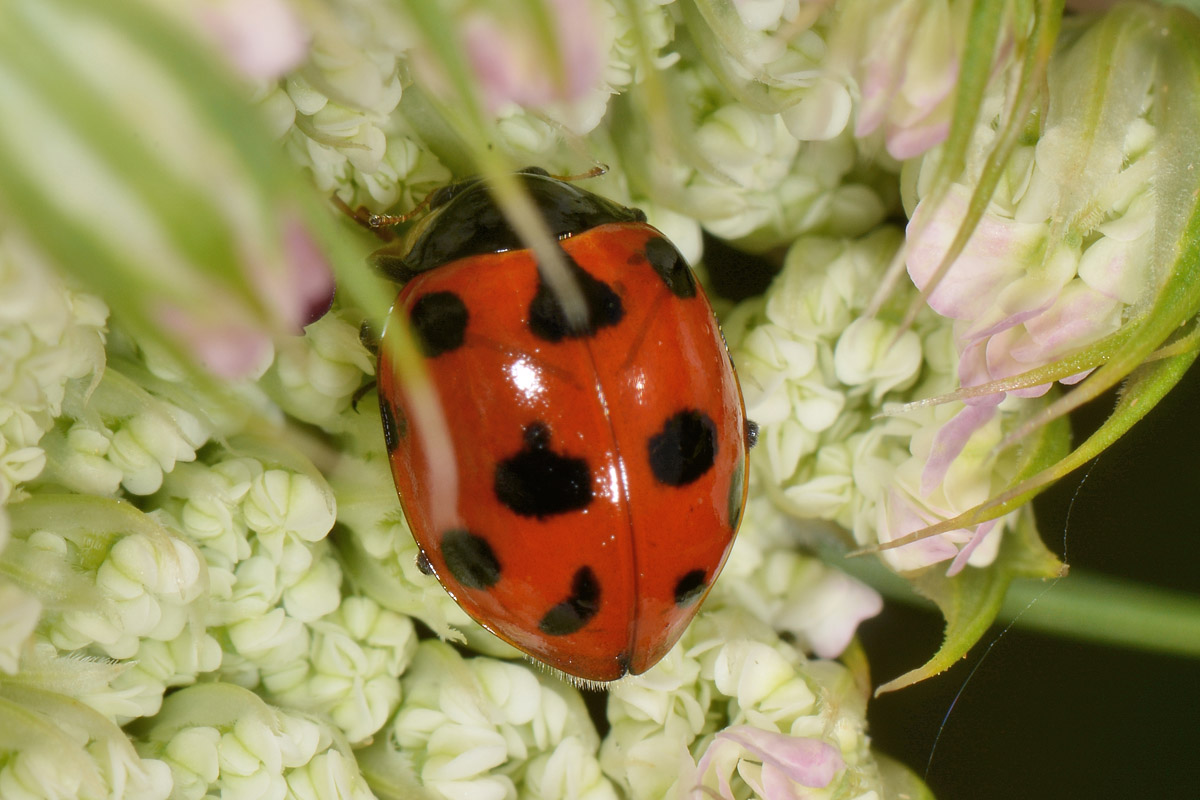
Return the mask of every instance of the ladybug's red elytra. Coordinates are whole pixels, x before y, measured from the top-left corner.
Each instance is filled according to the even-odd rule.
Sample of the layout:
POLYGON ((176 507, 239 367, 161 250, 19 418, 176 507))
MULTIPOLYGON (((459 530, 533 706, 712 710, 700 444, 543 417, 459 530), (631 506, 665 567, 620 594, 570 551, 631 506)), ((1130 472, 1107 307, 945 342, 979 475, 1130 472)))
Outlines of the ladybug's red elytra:
POLYGON ((542 276, 535 259, 506 221, 483 180, 473 178, 433 193, 428 216, 403 254, 382 250, 375 258, 384 271, 405 281, 389 317, 406 316, 418 342, 450 429, 457 480, 457 508, 436 508, 423 471, 431 445, 412 424, 412 400, 391 362, 385 326, 378 370, 380 404, 394 480, 426 569, 478 623, 535 659, 585 681, 605 682, 646 671, 664 656, 680 637, 724 564, 738 528, 746 496, 747 452, 751 435, 733 366, 711 306, 679 251, 637 211, 620 206, 534 168, 517 173, 561 248, 588 310, 586 325, 572 325, 542 276))

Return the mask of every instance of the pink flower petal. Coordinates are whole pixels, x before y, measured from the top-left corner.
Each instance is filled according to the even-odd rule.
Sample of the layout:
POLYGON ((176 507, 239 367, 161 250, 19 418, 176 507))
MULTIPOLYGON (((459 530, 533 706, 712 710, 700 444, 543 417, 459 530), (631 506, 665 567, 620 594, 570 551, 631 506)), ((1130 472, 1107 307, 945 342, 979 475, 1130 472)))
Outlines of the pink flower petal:
MULTIPOLYGON (((944 316, 957 319, 976 320, 987 313, 1001 291, 1023 276, 1031 254, 1035 252, 1044 231, 1044 225, 1002 219, 992 215, 984 215, 963 251, 939 282, 929 298, 929 305, 944 316)), ((919 203, 907 228, 910 239, 907 267, 914 284, 923 291, 929 287, 964 218, 969 200, 968 188, 956 185, 949 189, 943 202, 935 211, 925 202, 919 203)))
POLYGON ((275 79, 299 65, 307 55, 310 35, 285 0, 219 0, 198 9, 200 20, 220 49, 238 70, 248 78, 266 81, 275 79))
POLYGON ((269 365, 274 351, 271 340, 265 330, 248 323, 234 320, 213 320, 174 306, 164 305, 158 311, 158 322, 177 337, 198 363, 220 378, 230 380, 258 377, 269 365))
POLYGON ((538 47, 529 34, 487 13, 473 13, 463 22, 461 33, 467 55, 478 80, 488 110, 494 114, 510 103, 526 107, 536 107, 559 101, 572 102, 583 99, 601 84, 605 62, 597 36, 598 26, 589 0, 549 0, 548 8, 554 16, 561 62, 557 65, 548 63, 546 53, 538 47))
POLYGON ((967 564, 971 555, 998 523, 998 520, 990 520, 978 525, 974 536, 961 548, 945 574, 950 577, 959 573, 967 564))
POLYGON ((746 725, 730 727, 717 734, 717 738, 725 737, 742 745, 752 757, 763 762, 764 768, 770 767, 793 783, 812 788, 822 788, 829 785, 838 771, 845 767, 845 763, 838 749, 827 742, 815 738, 797 737, 765 730, 746 725))
POLYGON ((995 406, 978 406, 968 405, 942 426, 935 435, 931 451, 922 472, 921 491, 924 496, 931 494, 944 480, 951 464, 960 453, 974 432, 988 423, 995 414, 995 406))
MULTIPOLYGON (((920 507, 909 497, 895 490, 890 490, 880 508, 881 519, 877 533, 879 543, 884 544, 901 538, 941 520, 937 516, 920 507)), ((884 557, 895 570, 902 572, 910 571, 954 558, 958 552, 958 548, 952 538, 964 539, 969 534, 965 531, 951 531, 914 542, 883 552, 884 557)))
POLYGON ((244 267, 256 298, 270 316, 262 322, 264 327, 299 335, 305 326, 318 319, 331 307, 334 294, 334 282, 331 268, 307 230, 296 216, 286 215, 282 222, 282 256, 263 250, 258 242, 246 242, 241 254, 244 267))
POLYGON ((746 725, 735 725, 718 732, 698 764, 698 774, 702 776, 714 765, 717 770, 717 778, 722 797, 732 797, 729 778, 741 757, 763 763, 761 794, 766 800, 789 800, 799 797, 795 787, 823 788, 829 785, 837 773, 846 766, 839 750, 831 744, 815 738, 797 737, 760 729, 746 725))
POLYGON ((894 158, 902 161, 919 156, 942 142, 948 134, 950 123, 949 119, 938 119, 923 125, 889 126, 886 136, 887 152, 894 158))
MULTIPOLYGON (((958 372, 960 385, 964 387, 975 387, 991 382, 994 378, 987 356, 987 347, 992 339, 985 339, 971 343, 963 352, 960 357, 958 372)), ((996 406, 1006 397, 1003 391, 987 395, 965 398, 964 402, 968 405, 977 406, 996 406)))
MULTIPOLYGON (((988 340, 985 349, 988 374, 992 380, 998 380, 1014 376, 1040 365, 1023 360, 1017 355, 1029 337, 1024 327, 1006 331, 988 340)), ((1010 390, 1014 396, 1029 398, 1042 396, 1049 391, 1051 384, 1045 383, 1036 386, 1010 390)), ((994 396, 1004 397, 1006 393, 998 393, 994 396)))
POLYGON ((285 223, 284 240, 285 253, 290 267, 290 275, 286 285, 287 301, 283 309, 285 322, 298 333, 302 328, 323 316, 332 305, 334 294, 334 280, 330 266, 312 238, 297 218, 292 218, 285 223))
POLYGON ((1073 281, 1060 294, 1057 301, 1050 309, 1027 322, 1025 327, 1029 334, 1030 347, 1014 353, 1014 357, 1037 364, 1046 363, 1077 347, 1089 344, 1115 331, 1120 327, 1123 304, 1093 289, 1080 281, 1073 281))

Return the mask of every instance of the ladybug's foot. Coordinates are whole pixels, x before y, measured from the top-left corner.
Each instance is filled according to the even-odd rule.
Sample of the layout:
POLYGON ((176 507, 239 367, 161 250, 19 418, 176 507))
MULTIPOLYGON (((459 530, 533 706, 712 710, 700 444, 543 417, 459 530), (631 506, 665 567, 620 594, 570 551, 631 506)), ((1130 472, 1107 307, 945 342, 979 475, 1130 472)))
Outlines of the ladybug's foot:
POLYGON ((356 412, 358 411, 357 406, 361 399, 377 387, 377 381, 371 380, 358 388, 353 395, 351 399, 351 407, 356 412))

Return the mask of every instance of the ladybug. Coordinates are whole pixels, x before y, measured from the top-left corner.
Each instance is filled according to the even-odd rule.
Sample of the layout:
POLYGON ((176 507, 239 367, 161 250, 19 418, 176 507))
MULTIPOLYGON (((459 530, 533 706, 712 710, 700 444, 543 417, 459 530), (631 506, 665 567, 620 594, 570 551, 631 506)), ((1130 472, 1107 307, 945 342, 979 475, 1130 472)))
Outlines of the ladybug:
POLYGON ((398 495, 420 550, 418 562, 481 625, 528 655, 584 682, 606 682, 644 672, 662 658, 680 637, 727 559, 742 514, 747 488, 747 454, 753 435, 729 353, 709 302, 681 254, 643 215, 533 168, 516 173, 560 246, 571 277, 585 300, 586 319, 574 325, 545 279, 533 254, 510 227, 483 179, 469 179, 437 190, 429 198, 429 213, 408 236, 374 255, 379 268, 404 283, 383 331, 378 368, 379 399, 388 453, 398 495), (437 444, 411 424, 415 399, 398 377, 387 343, 403 318, 413 331, 447 422, 457 485, 448 498, 432 484, 427 467, 437 444))

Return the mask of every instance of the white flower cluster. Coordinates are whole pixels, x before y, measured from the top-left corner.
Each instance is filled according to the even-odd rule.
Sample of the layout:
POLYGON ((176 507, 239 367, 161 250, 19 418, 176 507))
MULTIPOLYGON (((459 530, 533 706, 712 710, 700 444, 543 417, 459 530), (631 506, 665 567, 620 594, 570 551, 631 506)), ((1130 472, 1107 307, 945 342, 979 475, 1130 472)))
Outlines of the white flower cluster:
MULTIPOLYGON (((583 80, 568 103, 515 89, 521 82, 545 82, 537 67, 541 47, 519 26, 498 23, 487 4, 463 0, 443 9, 455 21, 468 67, 479 72, 482 99, 495 116, 494 141, 514 161, 564 173, 578 170, 581 136, 592 158, 625 167, 605 182, 605 193, 637 202, 672 235, 670 220, 680 214, 748 247, 765 251, 808 231, 857 236, 882 221, 893 199, 885 188, 893 163, 853 136, 849 126, 856 79, 843 68, 821 63, 835 60, 826 43, 842 16, 815 12, 796 2, 742 3, 708 0, 697 10, 657 0, 628 5, 612 0, 549 0, 546 11, 571 31, 561 43, 567 81, 583 80), (622 94, 636 93, 650 71, 672 96, 684 98, 677 124, 689 145, 646 154, 661 132, 648 130, 622 94), (625 109, 616 123, 606 113, 614 97, 625 109)), ((460 144, 448 144, 430 99, 448 92, 436 57, 425 51, 411 22, 400 13, 344 0, 322 8, 306 6, 300 17, 311 34, 311 54, 305 65, 262 93, 260 98, 297 162, 311 169, 318 188, 372 209, 410 208, 452 176, 439 157, 460 173, 466 168, 460 144)), ((924 83, 910 75, 909 88, 918 94, 924 83)), ((690 257, 700 249, 686 246, 693 232, 680 245, 690 257)), ((836 39, 850 49, 847 31, 836 39)))
POLYGON ((120 488, 134 495, 151 495, 161 487, 164 475, 172 470, 177 463, 195 460, 197 450, 212 433, 205 421, 166 399, 154 396, 139 384, 115 369, 108 369, 95 387, 76 382, 69 387, 63 409, 65 426, 57 427, 46 436, 45 445, 49 459, 45 481, 74 491, 115 496, 120 488))
POLYGON ((269 706, 253 693, 231 684, 211 683, 180 690, 165 701, 162 713, 143 727, 137 740, 140 753, 164 761, 173 780, 172 799, 193 800, 217 796, 234 800, 270 798, 369 800, 374 797, 359 773, 349 749, 336 730, 320 720, 269 706))
MULTIPOLYGON (((45 438, 62 411, 69 383, 95 380, 104 371, 106 306, 98 298, 70 290, 26 240, 12 232, 0 230, 0 559, 9 539, 8 519, 3 507, 26 496, 22 486, 38 478, 46 467, 45 438)), ((42 601, 5 578, 0 578, 0 674, 17 671, 20 651, 32 633, 42 609, 42 601)))
POLYGON ((128 504, 106 498, 42 493, 11 508, 14 540, 5 558, 21 581, 45 606, 34 640, 40 647, 35 663, 22 664, 27 677, 72 695, 119 723, 157 712, 166 688, 192 682, 198 673, 214 669, 220 664, 220 647, 206 632, 200 608, 196 604, 207 590, 207 570, 193 546, 128 504), (98 660, 109 660, 116 668, 88 666, 98 660))
POLYGON ((0 506, 10 501, 17 487, 39 476, 46 462, 39 442, 61 413, 69 381, 98 377, 105 367, 104 330, 108 310, 98 298, 67 289, 62 280, 21 237, 13 233, 0 231, 0 506))
POLYGON ((334 310, 308 326, 303 337, 297 337, 278 343, 275 361, 262 381, 271 396, 285 412, 303 421, 319 425, 332 432, 342 432, 341 427, 354 417, 345 413, 352 406, 355 397, 366 376, 374 375, 374 359, 360 340, 361 321, 348 311, 334 310))
POLYGON ((166 800, 173 790, 169 766, 154 758, 140 756, 124 732, 99 713, 63 695, 30 687, 0 686, 0 729, 5 732, 0 748, 0 795, 7 800, 109 800, 120 797, 129 800, 166 800))
MULTIPOLYGON (((908 330, 898 325, 911 292, 897 292, 876 318, 862 317, 903 239, 897 230, 883 228, 856 242, 804 236, 790 248, 783 267, 766 297, 741 304, 726 321, 725 330, 738 367, 749 415, 762 426, 756 461, 760 479, 780 487, 770 495, 782 509, 798 517, 829 520, 847 528, 861 545, 885 543, 980 503, 1001 489, 1011 470, 1006 462, 996 464, 992 450, 1012 416, 1003 412, 973 432, 956 458, 935 451, 936 436, 964 404, 918 407, 899 416, 873 419, 883 405, 937 396, 956 389, 951 322, 924 311, 908 330), (941 479, 929 480, 931 463, 948 460, 941 479)), ((977 567, 992 562, 1004 524, 983 532, 955 531, 883 553, 895 570, 910 570, 960 555, 977 567)))
POLYGON ((405 671, 417 647, 416 632, 410 618, 382 608, 366 597, 345 597, 337 610, 310 625, 312 639, 309 651, 288 668, 265 674, 263 684, 270 697, 285 706, 321 714, 329 718, 352 743, 366 740, 383 726, 401 700, 401 685, 395 678, 405 671))
POLYGON ((296 9, 311 39, 308 59, 304 67, 291 73, 278 85, 264 87, 260 100, 293 157, 311 170, 315 184, 321 191, 338 191, 351 206, 387 207, 398 203, 413 204, 450 176, 430 150, 419 145, 412 132, 393 114, 405 91, 402 76, 404 55, 411 45, 412 30, 396 11, 383 4, 346 1, 309 5, 296 9))
POLYGON ((274 451, 252 440, 233 440, 221 460, 179 466, 165 484, 158 513, 170 519, 196 544, 206 560, 211 578, 209 623, 225 644, 220 675, 247 688, 260 687, 279 704, 328 715, 352 742, 365 739, 381 727, 400 700, 396 677, 404 671, 416 643, 412 621, 363 597, 342 594, 342 572, 326 537, 336 520, 335 495, 322 476, 297 453, 274 451))
POLYGON ((784 636, 801 651, 825 658, 839 657, 855 635, 859 623, 882 611, 882 599, 876 591, 816 558, 798 551, 795 545, 807 526, 824 525, 820 521, 800 520, 781 514, 762 489, 762 480, 752 480, 752 490, 745 509, 738 540, 712 593, 713 602, 739 607, 784 636))
POLYGON ((599 738, 578 693, 555 678, 538 674, 524 665, 482 657, 465 659, 443 642, 423 641, 402 681, 404 699, 387 734, 360 755, 368 769, 385 769, 393 781, 411 781, 448 798, 488 798, 492 800, 515 800, 518 796, 541 799, 571 797, 583 800, 616 800, 619 796, 595 759, 599 738))
POLYGON ((795 793, 804 785, 813 797, 877 798, 881 789, 865 732, 865 697, 844 666, 832 661, 810 661, 758 619, 737 606, 709 602, 665 659, 645 674, 616 684, 609 693, 608 716, 612 728, 601 747, 601 763, 632 798, 688 798, 700 787, 715 792, 736 772, 752 786, 765 761, 785 761, 798 750, 818 748, 827 771, 824 784, 804 784, 800 776, 782 775, 775 789, 787 786, 795 793), (777 736, 766 749, 726 747, 721 740, 742 725, 777 736))
POLYGON ((329 477, 338 499, 338 521, 349 534, 338 539, 339 554, 353 582, 381 606, 420 620, 442 638, 459 642, 464 636, 494 655, 511 655, 516 652, 479 627, 449 596, 436 581, 421 573, 417 566, 418 549, 398 502, 386 454, 377 446, 381 427, 377 410, 363 411, 364 430, 360 445, 375 452, 367 457, 343 457, 329 477))
POLYGON ((614 131, 620 158, 647 171, 649 198, 653 206, 656 185, 678 187, 674 204, 716 235, 755 250, 768 250, 810 231, 856 236, 869 230, 883 219, 887 209, 877 189, 852 174, 859 166, 859 149, 848 131, 816 141, 799 140, 789 129, 782 114, 758 111, 739 102, 696 57, 681 62, 662 76, 673 92, 686 100, 688 150, 655 152, 655 158, 645 160, 652 132, 635 126, 614 131))

